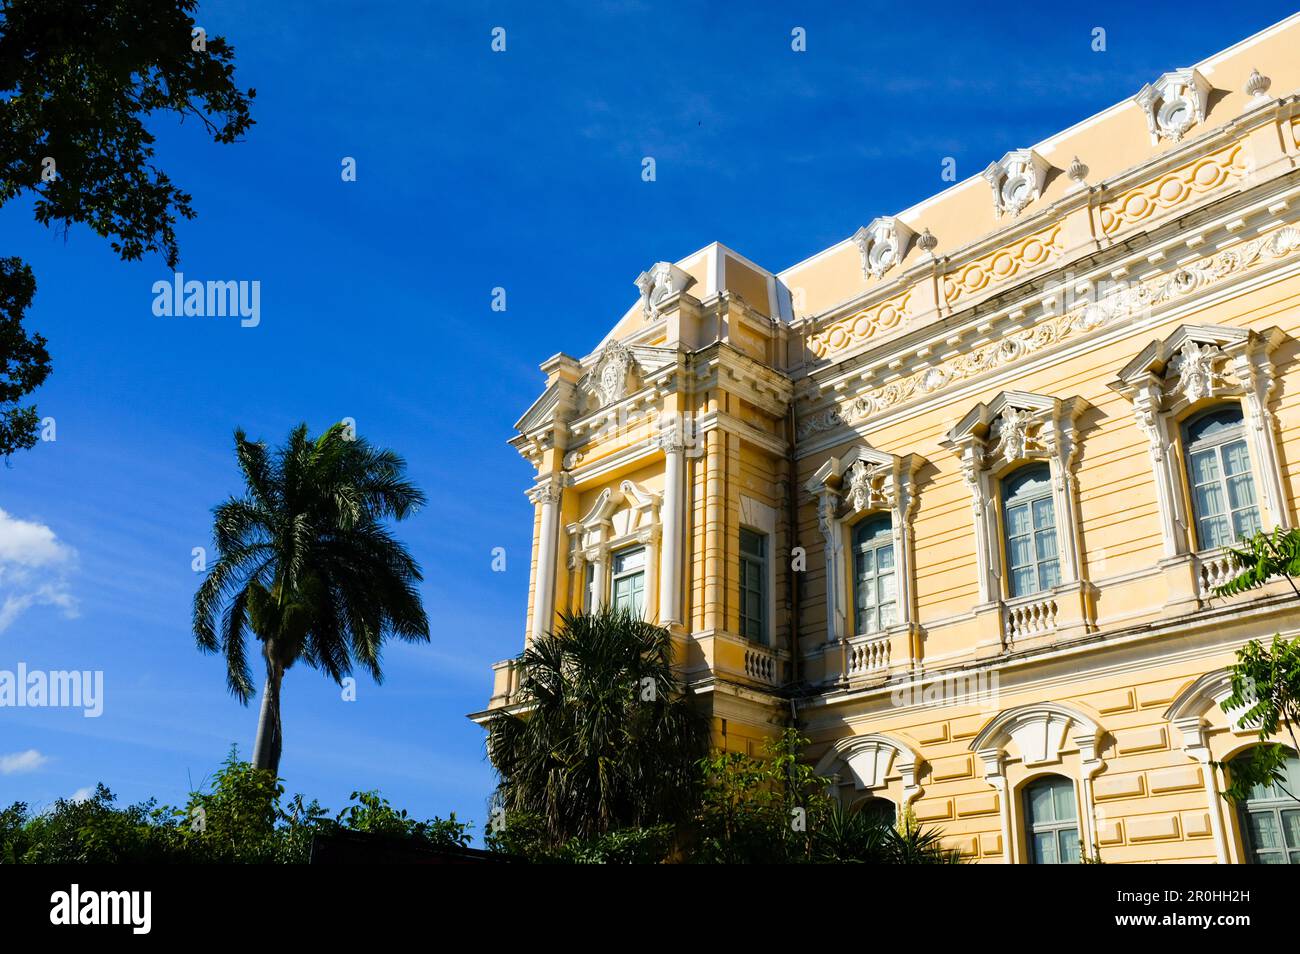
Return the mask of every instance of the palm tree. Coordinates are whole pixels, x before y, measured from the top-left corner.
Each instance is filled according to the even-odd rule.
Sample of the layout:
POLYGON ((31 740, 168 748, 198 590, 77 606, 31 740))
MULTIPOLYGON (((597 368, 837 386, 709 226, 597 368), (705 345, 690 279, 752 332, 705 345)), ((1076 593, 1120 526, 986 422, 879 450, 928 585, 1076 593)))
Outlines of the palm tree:
POLYGON ((697 784, 696 762, 703 753, 707 737, 705 721, 682 695, 682 686, 672 666, 672 643, 669 631, 621 612, 607 610, 592 614, 562 617, 560 631, 539 637, 521 654, 520 709, 495 716, 489 723, 488 754, 501 779, 496 797, 507 812, 539 818, 553 846, 574 838, 587 838, 620 828, 648 826, 682 819, 690 810, 697 784))
POLYGON ((358 664, 382 683, 380 652, 388 634, 410 641, 428 641, 428 621, 416 586, 422 579, 418 564, 384 526, 384 520, 402 520, 425 502, 424 494, 405 478, 405 460, 389 450, 375 448, 338 423, 312 441, 305 424, 293 429, 285 445, 272 454, 263 443, 249 441, 242 430, 235 431, 235 454, 246 485, 244 496, 233 497, 213 510, 217 556, 194 598, 193 629, 200 650, 225 654, 228 690, 246 705, 253 693, 246 648, 248 630, 261 642, 266 675, 252 765, 277 773, 282 747, 280 698, 283 673, 300 659, 340 683, 358 664))

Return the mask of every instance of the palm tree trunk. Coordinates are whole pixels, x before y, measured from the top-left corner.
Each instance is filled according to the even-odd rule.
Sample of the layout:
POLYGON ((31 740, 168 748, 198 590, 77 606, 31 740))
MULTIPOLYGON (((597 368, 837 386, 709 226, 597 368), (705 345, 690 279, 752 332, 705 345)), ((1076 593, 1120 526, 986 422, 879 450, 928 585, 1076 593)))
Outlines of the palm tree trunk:
POLYGON ((276 663, 268 662, 266 682, 264 688, 257 733, 253 754, 253 767, 277 774, 282 748, 282 736, 280 714, 280 688, 284 669, 276 663))

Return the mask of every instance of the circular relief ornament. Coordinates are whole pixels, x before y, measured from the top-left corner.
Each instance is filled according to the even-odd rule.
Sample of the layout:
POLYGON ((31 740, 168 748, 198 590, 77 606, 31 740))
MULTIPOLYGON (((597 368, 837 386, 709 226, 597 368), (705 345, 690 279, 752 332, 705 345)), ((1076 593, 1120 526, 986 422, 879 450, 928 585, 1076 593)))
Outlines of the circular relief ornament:
POLYGON ((878 276, 886 271, 895 264, 897 251, 896 247, 892 242, 884 241, 878 241, 872 245, 868 258, 871 271, 878 276))
POLYGON ((1198 284, 1196 274, 1187 269, 1181 269, 1172 276, 1172 284, 1175 291, 1180 294, 1187 294, 1194 290, 1198 284))
POLYGON ((947 379, 945 373, 939 368, 930 368, 924 374, 921 381, 921 387, 923 391, 930 392, 934 391, 942 387, 946 383, 947 379))
POLYGON ((1086 331, 1091 330, 1105 323, 1109 316, 1107 311, 1102 305, 1094 303, 1085 307, 1076 320, 1076 328, 1086 331))
POLYGON ((1009 176, 1004 183, 1002 189, 1003 205, 1015 213, 1021 211, 1033 198, 1034 181, 1030 175, 1023 173, 1009 176))
POLYGON ((1180 139, 1194 121, 1194 106, 1183 97, 1179 96, 1168 99, 1162 104, 1157 116, 1157 121, 1160 127, 1167 135, 1176 140, 1180 139))

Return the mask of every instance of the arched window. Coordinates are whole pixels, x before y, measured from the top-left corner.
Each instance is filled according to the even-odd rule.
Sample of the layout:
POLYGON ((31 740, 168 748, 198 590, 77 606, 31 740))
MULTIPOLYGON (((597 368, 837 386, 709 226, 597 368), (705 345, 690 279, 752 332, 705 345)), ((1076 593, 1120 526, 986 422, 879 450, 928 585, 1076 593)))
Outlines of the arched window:
POLYGON ((1211 409, 1189 419, 1184 426, 1183 433, 1198 548, 1204 550, 1226 545, 1257 532, 1261 525, 1241 410, 1236 404, 1211 409))
POLYGON ((1010 596, 1015 597, 1027 595, 1056 587, 1060 580, 1056 525, 1049 465, 1037 464, 1019 469, 1003 481, 1003 521, 1010 596))
POLYGON ((881 827, 893 827, 896 820, 896 811, 894 803, 887 799, 878 797, 869 797, 858 802, 853 806, 852 811, 862 816, 873 825, 881 827))
POLYGON ((1245 801, 1239 804, 1238 810, 1249 862, 1259 864, 1300 864, 1300 795, 1300 760, 1293 755, 1286 761, 1283 771, 1286 779, 1280 784, 1259 785, 1253 788, 1245 801))
POLYGON ((1031 783, 1024 791, 1025 833, 1031 862, 1037 864, 1078 864, 1080 844, 1074 784, 1063 776, 1048 776, 1031 783))
POLYGON ((854 603, 855 633, 859 635, 880 631, 893 624, 897 618, 897 593, 891 517, 887 514, 862 520, 853 530, 854 603))

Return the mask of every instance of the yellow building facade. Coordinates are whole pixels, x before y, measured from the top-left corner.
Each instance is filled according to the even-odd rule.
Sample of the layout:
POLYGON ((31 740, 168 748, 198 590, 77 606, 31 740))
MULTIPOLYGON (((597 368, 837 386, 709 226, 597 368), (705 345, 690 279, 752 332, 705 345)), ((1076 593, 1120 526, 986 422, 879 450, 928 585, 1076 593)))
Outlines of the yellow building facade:
MULTIPOLYGON (((1082 844, 1108 862, 1300 862, 1300 816, 1264 796, 1239 809, 1221 799, 1222 774, 1212 768, 1258 742, 1221 709, 1233 655, 1248 639, 1296 635, 1298 603, 1285 582, 1226 600, 1210 593, 1231 571, 1223 546, 1239 533, 1295 525, 1300 484, 1300 21, 1296 16, 1197 65, 1170 69, 1127 100, 1037 145, 1016 144, 980 174, 904 211, 877 216, 840 243, 775 274, 718 244, 640 274, 638 300, 589 355, 548 359, 544 392, 519 422, 514 445, 537 469, 527 640, 557 625, 560 612, 628 605, 674 632, 689 690, 711 714, 717 745, 751 753, 793 719, 812 742, 810 754, 846 803, 911 813, 979 863, 1075 861, 1082 844)), ((517 672, 500 662, 488 712, 515 704, 517 672)))

